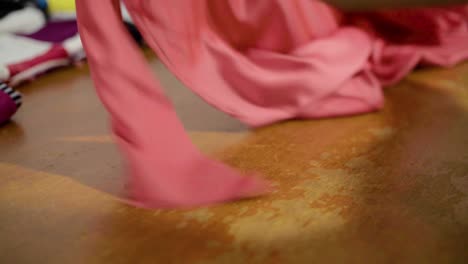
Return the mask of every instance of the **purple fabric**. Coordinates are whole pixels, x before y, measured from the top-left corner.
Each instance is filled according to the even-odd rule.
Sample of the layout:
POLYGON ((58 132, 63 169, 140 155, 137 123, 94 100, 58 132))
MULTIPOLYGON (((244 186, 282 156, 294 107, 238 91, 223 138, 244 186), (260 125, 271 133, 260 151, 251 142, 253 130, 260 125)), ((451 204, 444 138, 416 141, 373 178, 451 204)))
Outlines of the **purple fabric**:
POLYGON ((17 110, 17 106, 12 98, 8 95, 2 91, 0 91, 0 125, 8 121, 13 115, 17 110))
POLYGON ((41 41, 56 43, 60 43, 69 38, 75 36, 78 32, 77 24, 76 20, 68 20, 64 21, 56 21, 48 22, 46 26, 45 26, 40 30, 32 34, 28 35, 22 35, 24 36, 41 41))

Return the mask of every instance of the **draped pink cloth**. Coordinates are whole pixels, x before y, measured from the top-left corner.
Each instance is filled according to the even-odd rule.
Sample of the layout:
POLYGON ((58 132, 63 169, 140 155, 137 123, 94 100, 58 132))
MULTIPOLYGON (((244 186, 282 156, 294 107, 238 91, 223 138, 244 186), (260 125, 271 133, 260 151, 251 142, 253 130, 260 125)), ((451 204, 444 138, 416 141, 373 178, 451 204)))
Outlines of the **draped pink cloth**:
MULTIPOLYGON (((467 6, 353 14, 342 13, 319 1, 301 0, 126 0, 125 4, 147 42, 166 66, 182 81, 210 104, 252 126, 261 126, 288 119, 305 119, 358 114, 380 109, 383 104, 382 87, 397 82, 419 64, 449 66, 468 58, 468 10, 467 6)), ((114 133, 131 169, 132 203, 146 207, 166 208, 204 205, 264 194, 269 186, 257 177, 245 177, 230 167, 202 155, 191 142, 159 84, 120 21, 119 0, 77 0, 79 28, 99 96, 110 113, 114 133)))

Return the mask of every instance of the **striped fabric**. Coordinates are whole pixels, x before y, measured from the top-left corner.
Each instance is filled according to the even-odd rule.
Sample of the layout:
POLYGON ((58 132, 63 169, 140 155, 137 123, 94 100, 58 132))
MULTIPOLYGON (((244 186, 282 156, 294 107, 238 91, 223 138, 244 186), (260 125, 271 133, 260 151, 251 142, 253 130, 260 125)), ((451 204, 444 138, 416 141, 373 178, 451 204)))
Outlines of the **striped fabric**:
POLYGON ((1 81, 0 84, 0 125, 7 123, 11 118, 15 114, 22 103, 22 98, 21 94, 1 81))
POLYGON ((17 107, 18 109, 22 104, 22 95, 17 91, 10 87, 4 83, 0 83, 0 91, 6 94, 13 100, 17 107))

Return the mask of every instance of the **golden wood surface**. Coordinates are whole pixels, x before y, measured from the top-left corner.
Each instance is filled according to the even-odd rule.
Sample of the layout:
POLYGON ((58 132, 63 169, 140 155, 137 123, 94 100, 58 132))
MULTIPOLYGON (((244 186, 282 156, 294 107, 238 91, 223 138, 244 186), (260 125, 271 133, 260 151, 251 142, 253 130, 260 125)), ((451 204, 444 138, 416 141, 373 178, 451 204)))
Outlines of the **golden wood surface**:
POLYGON ((445 70, 425 70, 414 74, 395 87, 388 88, 386 105, 383 111, 362 116, 315 121, 289 122, 250 132, 237 122, 210 108, 185 89, 153 59, 152 65, 160 75, 194 141, 205 151, 241 169, 258 171, 274 182, 278 190, 270 196, 259 199, 188 211, 146 211, 121 204, 114 198, 123 192, 125 180, 120 158, 109 136, 105 112, 95 96, 86 67, 58 71, 20 88, 25 95, 25 104, 12 123, 0 128, 0 263, 468 263, 468 64, 445 70))

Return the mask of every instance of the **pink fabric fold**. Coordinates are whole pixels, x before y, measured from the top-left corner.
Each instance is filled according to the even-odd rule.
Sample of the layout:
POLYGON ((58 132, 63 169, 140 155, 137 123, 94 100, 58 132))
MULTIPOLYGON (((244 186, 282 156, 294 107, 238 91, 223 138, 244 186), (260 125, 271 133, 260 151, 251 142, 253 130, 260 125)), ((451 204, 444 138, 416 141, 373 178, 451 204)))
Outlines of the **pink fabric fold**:
MULTIPOLYGON (((169 69, 191 89, 212 105, 252 126, 261 126, 288 119, 316 118, 359 114, 380 109, 383 105, 383 86, 397 82, 420 63, 434 65, 449 66, 468 58, 468 9, 464 6, 449 8, 406 10, 360 14, 344 14, 319 1, 303 0, 225 0, 170 0, 125 0, 128 10, 147 42, 169 69), (391 35, 399 29, 401 34, 391 35)), ((156 208, 193 206, 210 204, 263 194, 268 190, 267 184, 257 178, 246 177, 219 162, 205 157, 193 146, 159 84, 125 31, 119 17, 119 0, 77 0, 79 28, 99 96, 111 114, 113 129, 131 170, 132 200, 139 205, 156 208)))

